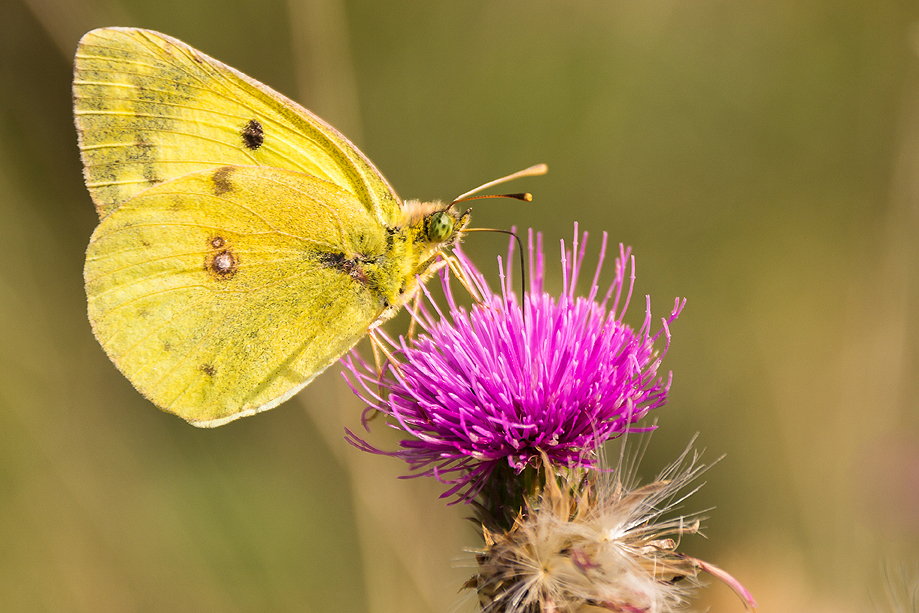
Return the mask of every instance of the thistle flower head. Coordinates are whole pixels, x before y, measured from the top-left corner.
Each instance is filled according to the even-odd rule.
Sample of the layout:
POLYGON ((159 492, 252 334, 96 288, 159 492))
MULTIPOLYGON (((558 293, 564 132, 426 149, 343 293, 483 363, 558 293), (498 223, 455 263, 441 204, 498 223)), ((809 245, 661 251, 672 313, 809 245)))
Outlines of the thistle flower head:
MULTIPOLYGON (((409 435, 392 454, 408 462, 416 475, 429 475, 453 486, 443 495, 472 500, 496 470, 518 474, 545 461, 558 466, 594 466, 597 448, 607 440, 626 432, 649 411, 666 403, 671 378, 658 376, 659 362, 670 341, 669 325, 678 315, 684 303, 677 300, 667 320, 653 333, 649 299, 643 325, 636 331, 623 322, 634 284, 634 257, 621 245, 612 283, 602 295, 598 284, 608 242, 604 233, 598 263, 587 296, 577 296, 576 288, 585 254, 586 232, 580 242, 576 226, 571 250, 562 243, 562 292, 557 298, 544 291, 545 269, 541 235, 529 234, 530 286, 521 304, 511 290, 511 257, 501 271, 500 289, 496 293, 460 251, 455 254, 466 282, 480 298, 469 310, 457 304, 451 289, 447 268, 441 273, 447 308, 443 311, 429 295, 411 314, 422 332, 415 338, 394 340, 378 330, 371 333, 390 358, 379 373, 353 352, 346 362, 351 387, 373 409, 391 417, 391 425, 409 435), (662 335, 666 343, 661 352, 654 345, 662 335)), ((382 453, 349 431, 350 442, 368 451, 382 453)))
POLYGON ((485 613, 577 613, 609 611, 619 613, 665 613, 682 609, 692 589, 699 585, 698 575, 703 569, 732 587, 749 609, 756 609, 751 595, 730 575, 710 564, 676 551, 681 536, 698 532, 701 516, 666 517, 698 488, 686 493, 681 492, 706 469, 695 452, 689 458, 690 447, 651 483, 640 487, 632 474, 636 461, 626 468, 621 457, 619 467, 612 471, 592 471, 561 469, 556 474, 549 465, 543 491, 527 503, 510 530, 499 534, 485 530, 485 547, 477 554, 478 573, 466 586, 477 591, 485 613))

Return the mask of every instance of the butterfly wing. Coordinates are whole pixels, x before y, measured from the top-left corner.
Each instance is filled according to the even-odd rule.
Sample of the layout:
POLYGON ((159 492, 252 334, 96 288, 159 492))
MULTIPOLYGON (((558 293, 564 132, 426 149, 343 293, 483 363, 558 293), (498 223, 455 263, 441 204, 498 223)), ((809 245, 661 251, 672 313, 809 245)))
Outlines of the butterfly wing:
POLYGON ((86 182, 102 219, 131 197, 152 186, 194 172, 229 165, 260 165, 301 171, 334 184, 355 196, 378 222, 390 226, 401 216, 398 196, 372 163, 343 135, 301 106, 262 84, 174 38, 147 29, 107 28, 90 31, 81 39, 75 56, 74 109, 86 182))
POLYGON ((153 186, 134 196, 101 221, 89 244, 84 273, 91 321, 96 336, 112 360, 142 394, 164 410, 175 413, 196 425, 212 426, 276 406, 299 390, 358 341, 387 305, 378 288, 365 278, 358 261, 372 261, 387 253, 386 236, 368 210, 347 190, 305 174, 267 167, 230 166, 193 173, 153 186))

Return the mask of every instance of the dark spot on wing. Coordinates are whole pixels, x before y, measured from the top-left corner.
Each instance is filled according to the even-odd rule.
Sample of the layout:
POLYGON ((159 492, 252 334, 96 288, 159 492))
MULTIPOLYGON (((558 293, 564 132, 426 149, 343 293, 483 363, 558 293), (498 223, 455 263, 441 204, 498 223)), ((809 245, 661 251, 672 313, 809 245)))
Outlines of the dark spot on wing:
POLYGON ((238 256, 234 252, 226 239, 222 236, 214 235, 209 238, 207 242, 209 250, 205 257, 204 267, 206 272, 218 280, 224 280, 232 278, 238 270, 239 264, 238 256))
POLYGON ((199 369, 207 375, 212 378, 216 376, 216 368, 211 364, 203 364, 199 366, 199 369))
POLYGON ((244 145, 247 149, 254 151, 262 146, 265 137, 263 128, 260 122, 255 119, 251 119, 244 127, 241 132, 244 145))
POLYGON ((230 178, 234 170, 233 166, 225 166, 217 169, 212 175, 213 191, 215 196, 220 196, 232 191, 234 188, 230 178))
POLYGON ((368 279, 363 270, 361 264, 357 258, 351 259, 346 258, 344 253, 322 253, 320 256, 320 261, 324 266, 337 269, 348 275, 353 279, 365 285, 368 283, 368 279))
POLYGON ((205 258, 205 270, 212 276, 220 280, 226 280, 232 278, 237 273, 239 264, 238 258, 230 250, 222 250, 212 254, 208 254, 205 258))

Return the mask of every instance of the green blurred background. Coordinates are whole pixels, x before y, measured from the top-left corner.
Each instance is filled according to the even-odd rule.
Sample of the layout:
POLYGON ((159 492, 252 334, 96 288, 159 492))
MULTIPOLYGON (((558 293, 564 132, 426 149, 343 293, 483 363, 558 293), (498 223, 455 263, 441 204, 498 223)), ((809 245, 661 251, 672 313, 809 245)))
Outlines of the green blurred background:
MULTIPOLYGON (((0 229, 6 260, 0 279, 0 611, 472 611, 474 604, 458 595, 479 541, 465 509, 436 499, 442 487, 428 480, 397 480, 405 470, 396 460, 363 456, 342 441, 343 427, 357 427, 361 406, 331 371, 279 409, 211 431, 198 430, 146 403, 109 362, 89 331, 82 285, 83 252, 97 219, 82 180, 70 105, 71 58, 80 35, 94 27, 131 24, 172 34, 301 102, 354 139, 404 197, 450 198, 486 181, 541 161, 550 164, 550 175, 513 184, 536 194, 533 204, 493 201, 475 205, 474 225, 503 228, 532 226, 545 232, 551 257, 576 220, 597 239, 601 230, 636 249, 639 284, 629 321, 640 322, 646 292, 659 316, 669 311, 674 295, 689 299, 664 365, 675 373, 673 391, 643 466, 646 479, 676 457, 697 430, 708 460, 727 453, 685 510, 712 508, 706 536, 685 538, 681 549, 729 570, 753 592, 765 612, 887 611, 884 574, 892 575, 902 603, 917 572, 919 536, 919 66, 919 3, 887 0, 698 0, 364 1, 306 0, 0 0, 0 229)), ((506 249, 503 237, 470 236, 466 250, 485 269, 506 249)), ((696 604, 718 612, 743 610, 726 588, 713 584, 696 604)), ((389 447, 394 440, 374 431, 371 441, 389 447)))

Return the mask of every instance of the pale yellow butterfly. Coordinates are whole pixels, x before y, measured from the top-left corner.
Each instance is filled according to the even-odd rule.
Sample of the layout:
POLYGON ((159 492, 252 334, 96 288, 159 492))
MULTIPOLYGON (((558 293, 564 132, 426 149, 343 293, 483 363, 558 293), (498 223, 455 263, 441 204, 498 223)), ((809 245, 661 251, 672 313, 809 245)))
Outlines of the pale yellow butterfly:
MULTIPOLYGON (((108 28, 91 31, 80 40, 75 59, 74 112, 86 182, 101 219, 88 246, 84 272, 90 321, 97 338, 113 362, 143 395, 163 410, 177 414, 194 425, 212 427, 277 406, 301 389, 354 345, 368 330, 393 316, 444 263, 442 251, 457 244, 470 218, 448 204, 402 201, 372 163, 340 133, 307 110, 264 85, 173 38, 147 29, 108 28)), ((507 177, 542 174, 543 165, 507 177)))

